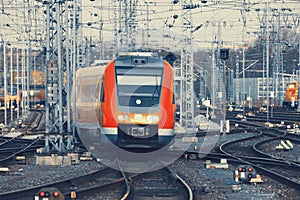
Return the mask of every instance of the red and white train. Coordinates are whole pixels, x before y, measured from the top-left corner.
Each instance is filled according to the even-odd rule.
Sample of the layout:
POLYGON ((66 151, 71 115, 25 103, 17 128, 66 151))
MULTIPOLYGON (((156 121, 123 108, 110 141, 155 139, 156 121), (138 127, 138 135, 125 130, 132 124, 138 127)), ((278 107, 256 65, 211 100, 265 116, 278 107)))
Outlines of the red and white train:
POLYGON ((119 147, 130 148, 160 148, 169 144, 174 139, 175 109, 174 86, 173 73, 171 65, 166 61, 162 60, 157 54, 148 52, 128 52, 126 53, 120 53, 117 58, 111 61, 106 66, 98 66, 78 69, 76 75, 76 107, 77 109, 76 124, 77 129, 89 131, 79 131, 79 135, 84 143, 94 144, 111 142, 119 147), (97 131, 90 131, 97 128, 97 131))

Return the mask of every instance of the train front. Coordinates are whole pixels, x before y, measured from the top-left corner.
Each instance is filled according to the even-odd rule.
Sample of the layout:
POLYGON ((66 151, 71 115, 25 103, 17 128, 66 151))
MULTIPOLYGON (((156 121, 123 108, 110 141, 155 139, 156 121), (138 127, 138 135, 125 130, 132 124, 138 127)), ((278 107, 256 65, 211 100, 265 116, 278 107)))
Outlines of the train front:
POLYGON ((173 92, 173 74, 171 66, 165 61, 154 56, 150 53, 129 53, 126 55, 121 55, 107 67, 104 77, 104 100, 102 106, 102 120, 101 124, 102 130, 102 134, 105 134, 106 138, 120 147, 129 148, 159 148, 171 143, 174 137, 174 120, 175 104, 173 92))

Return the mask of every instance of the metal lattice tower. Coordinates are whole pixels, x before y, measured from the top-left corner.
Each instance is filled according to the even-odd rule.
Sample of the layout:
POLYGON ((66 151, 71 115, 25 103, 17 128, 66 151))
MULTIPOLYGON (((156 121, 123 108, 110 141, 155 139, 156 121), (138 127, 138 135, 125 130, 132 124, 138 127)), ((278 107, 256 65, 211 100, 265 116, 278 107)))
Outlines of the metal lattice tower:
POLYGON ((136 0, 127 0, 121 1, 115 0, 113 1, 114 13, 114 38, 113 42, 114 50, 114 54, 115 56, 118 51, 130 51, 135 49, 136 43, 135 38, 137 26, 137 7, 138 1, 136 0))
POLYGON ((186 129, 194 128, 194 103, 193 80, 193 57, 192 34, 192 27, 193 29, 192 20, 192 13, 191 9, 184 9, 189 7, 185 5, 192 5, 192 0, 186 1, 188 0, 181 0, 182 8, 182 31, 184 36, 182 40, 181 59, 181 96, 180 103, 181 101, 180 110, 180 121, 181 125, 185 128, 185 131, 190 132, 186 129))
MULTIPOLYGON (((283 71, 281 68, 281 41, 281 33, 280 12, 276 13, 273 13, 273 17, 275 18, 273 24, 273 29, 277 29, 272 31, 276 33, 274 43, 274 57, 272 69, 273 73, 273 84, 274 98, 280 98, 279 102, 283 101, 283 97, 281 92, 283 91, 282 82, 281 84, 282 81, 280 77, 283 71), (276 20, 277 22, 277 26, 275 26, 276 20)), ((277 102, 278 104, 280 103, 278 102, 277 102)))
POLYGON ((99 59, 102 60, 104 59, 104 43, 103 38, 104 40, 103 35, 103 5, 101 0, 101 7, 100 5, 101 10, 100 19, 99 30, 100 28, 99 33, 99 59))
POLYGON ((299 24, 296 19, 296 15, 290 14, 291 10, 288 8, 284 8, 280 9, 271 9, 272 13, 271 21, 273 30, 272 30, 274 41, 274 45, 273 43, 274 48, 273 57, 274 57, 272 65, 273 79, 273 86, 274 96, 277 101, 273 102, 280 106, 284 100, 285 88, 283 72, 283 49, 284 43, 282 43, 283 35, 283 29, 281 28, 293 28, 291 27, 297 28, 299 24))
POLYGON ((80 65, 81 63, 77 61, 84 60, 79 58, 78 37, 79 22, 81 17, 80 10, 80 1, 60 1, 50 0, 46 2, 47 14, 47 41, 46 48, 47 52, 46 57, 47 62, 46 89, 46 135, 44 152, 48 152, 54 150, 60 152, 64 152, 72 149, 73 138, 71 135, 72 128, 71 126, 70 99, 72 79, 75 68, 70 66, 80 65), (54 135, 54 139, 50 139, 50 135, 54 135), (67 142, 63 139, 67 135, 67 142), (52 144, 53 149, 50 149, 50 144, 52 144))
POLYGON ((119 37, 118 30, 118 21, 117 23, 118 17, 117 9, 118 3, 119 1, 117 0, 113 0, 112 5, 113 3, 112 7, 114 8, 113 15, 114 15, 113 20, 113 56, 117 55, 116 54, 116 50, 118 49, 119 40, 118 35, 119 37))

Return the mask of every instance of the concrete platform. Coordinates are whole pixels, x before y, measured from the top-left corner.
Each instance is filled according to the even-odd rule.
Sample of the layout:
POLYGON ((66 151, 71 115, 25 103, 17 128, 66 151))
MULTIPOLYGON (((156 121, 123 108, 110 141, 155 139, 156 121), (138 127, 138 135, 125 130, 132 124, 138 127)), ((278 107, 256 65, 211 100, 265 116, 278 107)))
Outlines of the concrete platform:
POLYGON ((24 134, 20 132, 10 132, 10 133, 3 135, 6 137, 15 138, 13 137, 18 137, 24 134))
POLYGON ((64 156, 54 155, 54 154, 50 156, 36 156, 36 165, 51 165, 66 166, 70 166, 72 163, 72 156, 64 156))

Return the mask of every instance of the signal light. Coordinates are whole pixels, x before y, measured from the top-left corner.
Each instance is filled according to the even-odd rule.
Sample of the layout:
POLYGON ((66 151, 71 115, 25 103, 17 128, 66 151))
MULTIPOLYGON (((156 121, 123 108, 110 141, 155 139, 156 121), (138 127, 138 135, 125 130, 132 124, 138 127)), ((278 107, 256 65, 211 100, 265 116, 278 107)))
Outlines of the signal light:
POLYGON ((76 199, 76 195, 77 196, 75 191, 72 191, 71 194, 71 199, 76 199))
POLYGON ((224 49, 220 49, 220 58, 223 60, 227 60, 229 57, 229 49, 223 48, 224 49))
POLYGON ((59 192, 55 191, 54 193, 53 191, 53 196, 56 197, 60 196, 59 195, 59 192))
POLYGON ((50 197, 50 192, 48 191, 45 192, 45 197, 50 197))
POLYGON ((251 172, 254 170, 250 167, 249 169, 248 167, 248 171, 251 172))
POLYGON ((45 192, 41 191, 40 191, 39 195, 40 197, 44 197, 45 196, 45 192))
POLYGON ((242 172, 242 168, 238 168, 238 171, 241 172, 242 172))

